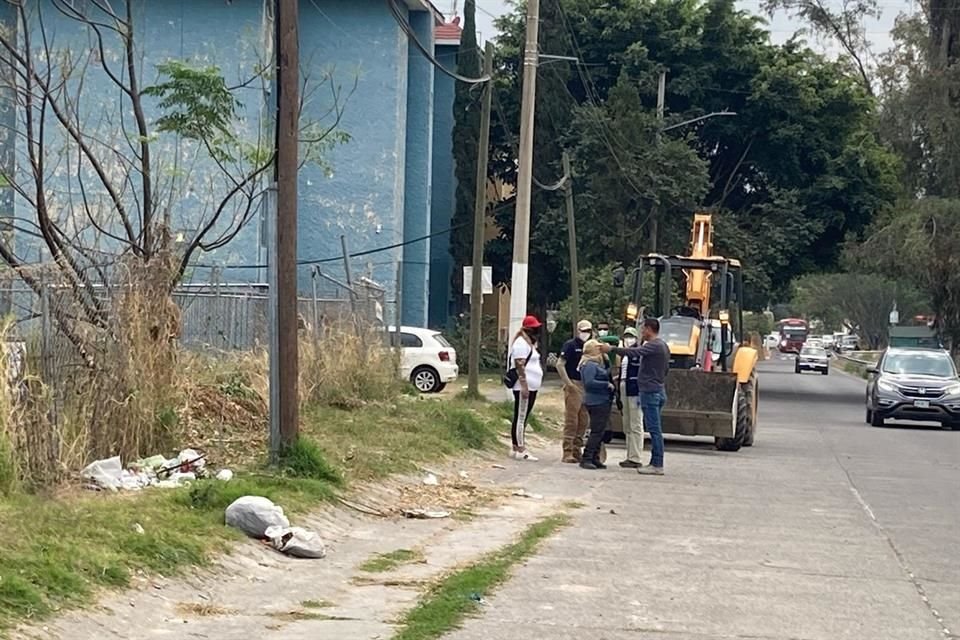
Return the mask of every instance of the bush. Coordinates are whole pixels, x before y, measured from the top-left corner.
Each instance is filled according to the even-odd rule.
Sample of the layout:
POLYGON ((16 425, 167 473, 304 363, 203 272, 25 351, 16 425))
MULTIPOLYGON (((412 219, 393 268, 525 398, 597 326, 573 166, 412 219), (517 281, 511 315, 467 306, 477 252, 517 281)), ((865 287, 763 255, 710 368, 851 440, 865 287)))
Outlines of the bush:
POLYGON ((325 458, 319 447, 313 441, 301 436, 281 454, 280 466, 284 473, 294 477, 318 480, 329 483, 335 486, 342 486, 344 481, 342 476, 325 458))
POLYGON ((328 327, 300 342, 300 387, 302 403, 318 403, 323 405, 351 409, 359 408, 370 402, 388 400, 402 394, 405 383, 399 377, 398 352, 386 346, 384 331, 371 328, 358 330, 344 325, 328 327))
MULTIPOLYGON (((494 317, 484 316, 481 323, 480 366, 480 371, 490 371, 503 369, 506 355, 504 348, 499 345, 497 323, 494 317)), ((464 314, 455 324, 453 330, 447 338, 457 352, 458 362, 462 371, 468 371, 471 355, 469 347, 469 337, 470 321, 469 314, 464 314)))

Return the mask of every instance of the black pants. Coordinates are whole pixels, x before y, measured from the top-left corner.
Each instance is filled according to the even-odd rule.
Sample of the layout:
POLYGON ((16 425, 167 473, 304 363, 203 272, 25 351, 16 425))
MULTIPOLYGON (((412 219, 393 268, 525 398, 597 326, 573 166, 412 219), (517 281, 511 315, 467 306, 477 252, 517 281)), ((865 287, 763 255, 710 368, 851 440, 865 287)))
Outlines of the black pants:
POLYGON ((604 404, 593 406, 587 405, 586 408, 588 412, 590 421, 590 431, 582 458, 582 461, 586 463, 600 463, 599 457, 604 435, 608 427, 611 410, 611 404, 604 404))
POLYGON ((538 391, 529 391, 529 398, 523 398, 520 391, 514 390, 514 403, 511 434, 514 447, 521 449, 525 448, 524 434, 527 421, 536 401, 538 391))

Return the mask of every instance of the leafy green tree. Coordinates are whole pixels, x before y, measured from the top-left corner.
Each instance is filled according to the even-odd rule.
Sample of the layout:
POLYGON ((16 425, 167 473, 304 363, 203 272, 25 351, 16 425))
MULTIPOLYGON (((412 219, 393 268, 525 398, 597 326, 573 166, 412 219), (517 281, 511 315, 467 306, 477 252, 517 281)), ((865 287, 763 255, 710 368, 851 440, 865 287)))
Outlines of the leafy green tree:
POLYGON ((808 274, 798 279, 793 285, 794 293, 792 305, 807 318, 820 321, 827 327, 845 326, 859 335, 871 350, 881 348, 887 344, 889 325, 889 314, 895 302, 902 315, 910 316, 924 310, 924 299, 911 285, 875 274, 848 273, 808 274))
MULTIPOLYGON (((450 252, 454 261, 451 286, 455 294, 454 299, 462 301, 462 266, 470 264, 472 257, 472 241, 476 186, 477 155, 480 136, 481 86, 457 82, 455 89, 453 143, 456 181, 455 208, 451 222, 450 252)), ((476 8, 474 0, 466 0, 464 5, 463 28, 457 56, 457 74, 470 78, 480 78, 482 64, 479 46, 477 41, 475 16, 476 8)))
POLYGON ((876 271, 906 280, 925 296, 937 319, 938 327, 948 339, 954 355, 960 355, 960 249, 960 200, 927 198, 903 202, 882 217, 864 242, 850 248, 848 258, 851 267, 863 270, 876 271))

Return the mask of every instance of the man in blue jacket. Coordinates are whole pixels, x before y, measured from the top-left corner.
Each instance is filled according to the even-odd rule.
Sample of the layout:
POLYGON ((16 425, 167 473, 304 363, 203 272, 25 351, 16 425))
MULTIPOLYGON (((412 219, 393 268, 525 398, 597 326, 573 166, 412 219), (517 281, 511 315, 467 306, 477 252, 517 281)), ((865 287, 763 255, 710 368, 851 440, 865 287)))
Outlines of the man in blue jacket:
MULTIPOLYGON (((638 379, 641 363, 641 357, 628 355, 621 356, 620 361, 619 390, 622 407, 622 426, 626 441, 627 455, 626 459, 620 462, 620 467, 641 469, 644 440, 643 419, 640 404, 640 396, 638 379)), ((638 333, 634 327, 627 327, 624 332, 622 342, 623 348, 630 349, 637 345, 638 333)))

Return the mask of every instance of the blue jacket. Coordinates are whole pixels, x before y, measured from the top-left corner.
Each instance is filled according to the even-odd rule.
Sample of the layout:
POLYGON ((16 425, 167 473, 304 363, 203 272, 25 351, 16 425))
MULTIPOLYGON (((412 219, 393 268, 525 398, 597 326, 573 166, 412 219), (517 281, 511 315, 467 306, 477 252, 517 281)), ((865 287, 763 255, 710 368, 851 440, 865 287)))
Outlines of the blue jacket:
POLYGON ((585 392, 583 402, 587 406, 600 406, 611 403, 612 399, 612 392, 609 386, 611 381, 609 373, 605 368, 594 362, 588 362, 583 365, 580 371, 585 392))

